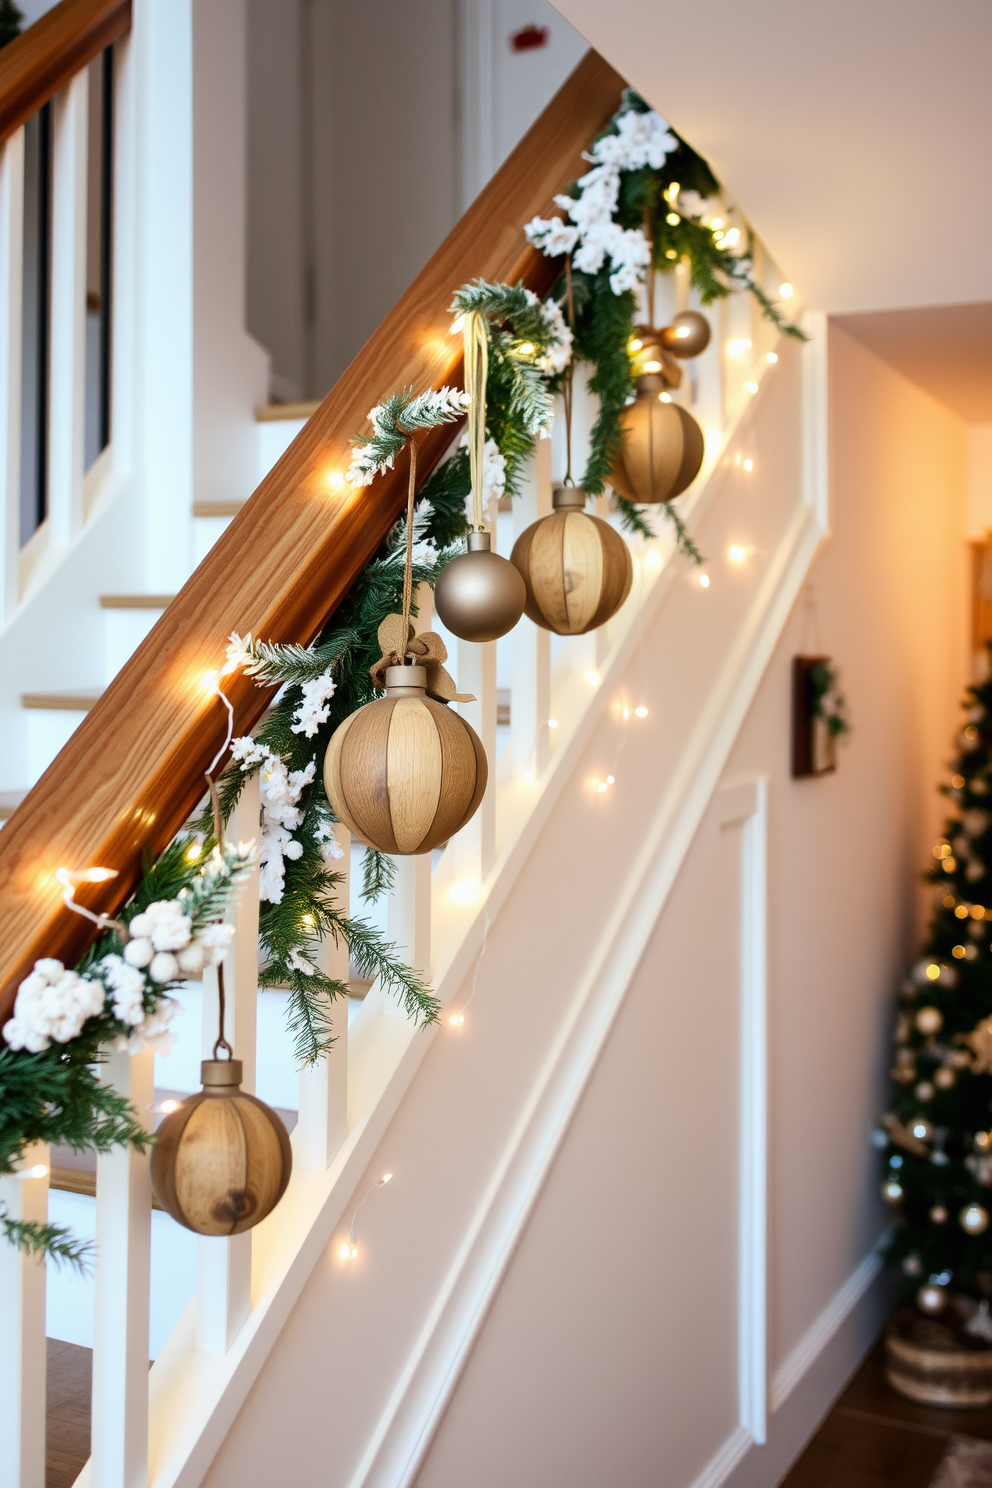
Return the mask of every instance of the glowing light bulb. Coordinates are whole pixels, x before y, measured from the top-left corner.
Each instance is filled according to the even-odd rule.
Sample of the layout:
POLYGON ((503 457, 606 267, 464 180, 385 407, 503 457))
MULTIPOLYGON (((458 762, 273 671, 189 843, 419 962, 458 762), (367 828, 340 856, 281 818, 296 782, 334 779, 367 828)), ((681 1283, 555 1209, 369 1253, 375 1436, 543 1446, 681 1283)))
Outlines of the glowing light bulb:
POLYGON ((220 678, 220 672, 217 670, 208 670, 203 673, 201 679, 201 685, 206 692, 213 694, 218 691, 220 678))
POLYGON ((705 573, 703 573, 698 576, 698 582, 701 588, 706 589, 710 586, 710 577, 705 573))
POLYGON ((464 1014, 460 1013, 454 1013, 449 1018, 449 1025, 456 1027, 462 1026, 464 1022, 464 1014))
POLYGON ((634 352, 640 351, 643 347, 643 342, 637 338, 632 338, 629 344, 629 349, 634 352))
POLYGON ((529 356, 533 355, 536 349, 533 343, 528 341, 521 343, 518 349, 520 355, 529 356))
POLYGON ((548 728, 553 730, 558 728, 559 724, 558 720, 553 718, 549 718, 548 723, 548 728))
POLYGON ((934 963, 930 963, 926 968, 926 975, 929 980, 937 980, 940 975, 940 966, 934 963))
POLYGON ((773 365, 777 363, 779 358, 776 352, 769 352, 766 356, 766 360, 768 364, 773 365))
POLYGON ((713 217, 708 225, 716 232, 724 226, 724 220, 719 217, 713 217))
POLYGON ((724 245, 732 245, 736 244, 740 237, 740 232, 738 228, 731 228, 724 234, 723 239, 724 245))
POLYGON ((634 709, 634 713, 637 718, 642 719, 648 716, 648 708, 642 705, 634 709))
POLYGON ((162 1102, 159 1109, 162 1113, 167 1115, 172 1113, 179 1109, 180 1102, 174 1099, 167 1099, 162 1102))
POLYGON ((470 880, 461 880, 452 884, 448 891, 449 899, 454 903, 460 905, 469 905, 475 902, 481 895, 481 888, 477 882, 470 880))
POLYGON ((794 286, 788 282, 782 282, 779 287, 779 293, 781 298, 788 299, 792 297, 794 293, 794 286))
POLYGON ((645 363, 643 371, 646 373, 659 373, 662 369, 662 365, 660 361, 656 360, 650 360, 645 363))
POLYGON ((328 475, 328 485, 333 489, 339 488, 345 484, 345 475, 340 471, 335 470, 328 475))
POLYGON ((662 560, 660 553, 656 549, 652 548, 647 551, 645 558, 645 562, 647 566, 653 569, 661 568, 662 560))
POLYGON ((339 1249, 339 1253, 342 1260, 347 1260, 351 1258, 352 1249, 350 1245, 346 1243, 342 1243, 339 1249))
POLYGON ((463 328, 465 318, 463 314, 459 314, 452 323, 450 329, 450 334, 457 334, 461 332, 463 328))
POLYGON ((598 782, 597 789, 598 793, 604 793, 607 791, 608 787, 606 782, 598 782))
POLYGON ((601 681, 601 678, 599 673, 595 671, 589 671, 585 674, 585 678, 591 687, 598 687, 601 681))
POLYGON ((680 215, 674 212, 671 212, 666 215, 666 223, 671 226, 678 225, 681 220, 680 215))
POLYGON ((185 856, 187 861, 194 862, 198 860, 202 853, 202 845, 197 842, 193 842, 188 846, 185 856))
POLYGON ((43 1178, 48 1175, 49 1169, 46 1164, 41 1163, 33 1165, 29 1171, 30 1177, 37 1179, 43 1178))
POLYGON ((383 1186, 388 1183, 392 1179, 393 1175, 391 1172, 387 1172, 381 1177, 379 1186, 383 1186))
POLYGON ((673 260, 677 258, 677 251, 673 249, 667 249, 665 253, 666 258, 673 260))
POLYGON ((758 390, 758 385, 756 382, 749 380, 744 383, 745 390, 750 394, 756 394, 758 390))
POLYGON ((314 923, 314 917, 308 913, 302 916, 302 923, 308 927, 312 927, 314 923))
POLYGON ((747 558, 747 548, 739 544, 733 544, 728 550, 728 556, 733 563, 741 563, 747 558))
POLYGON ((622 716, 624 721, 629 721, 630 712, 628 707, 624 706, 622 709, 622 716))
POLYGON ((659 400, 664 403, 671 403, 671 394, 666 391, 659 394, 659 400))
POLYGON ((750 339, 744 338, 735 338, 730 340, 726 344, 726 350, 729 355, 735 357, 743 357, 746 353, 752 349, 752 343, 750 339))
POLYGON ((615 781, 615 777, 611 774, 606 777, 606 781, 607 785, 612 785, 615 781))
POLYGON ((684 325, 676 327, 675 333, 676 339, 685 339, 691 335, 691 327, 684 325))
POLYGON ((754 461, 750 458, 748 458, 743 461, 743 469, 748 473, 752 473, 754 466, 754 461))

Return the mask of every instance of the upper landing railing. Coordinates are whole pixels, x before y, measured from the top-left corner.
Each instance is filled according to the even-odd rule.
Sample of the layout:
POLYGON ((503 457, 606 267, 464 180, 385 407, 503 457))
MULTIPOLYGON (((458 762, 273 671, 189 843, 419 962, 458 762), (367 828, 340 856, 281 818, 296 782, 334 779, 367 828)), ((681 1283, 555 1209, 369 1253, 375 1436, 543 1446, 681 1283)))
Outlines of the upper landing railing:
MULTIPOLYGON (((460 381, 460 345, 449 333, 451 293, 474 277, 523 282, 540 294, 548 288, 556 267, 524 244, 521 224, 550 208, 552 197, 583 171, 581 152, 614 112, 624 80, 591 52, 457 225, 352 364, 5 827, 0 842, 0 1018, 8 1012, 20 981, 41 955, 75 961, 87 942, 86 924, 63 911, 53 875, 61 863, 116 867, 120 877, 87 893, 87 904, 112 914, 134 888, 143 855, 163 850, 202 794, 202 776, 220 741, 221 717, 200 684, 204 672, 219 665, 231 631, 305 643, 317 635, 381 543, 402 508, 404 475, 398 471, 378 479, 374 492, 329 484, 329 476, 349 464, 349 441, 378 397, 408 384, 420 389, 460 381)), ((248 733, 267 704, 266 693, 240 677, 230 685, 238 733, 248 733)), ((436 430, 420 443, 419 466, 425 477, 450 441, 450 430, 436 430)), ((125 8, 82 0, 66 0, 53 15, 73 16, 125 8)), ((8 109, 0 62, 0 118, 8 109)))

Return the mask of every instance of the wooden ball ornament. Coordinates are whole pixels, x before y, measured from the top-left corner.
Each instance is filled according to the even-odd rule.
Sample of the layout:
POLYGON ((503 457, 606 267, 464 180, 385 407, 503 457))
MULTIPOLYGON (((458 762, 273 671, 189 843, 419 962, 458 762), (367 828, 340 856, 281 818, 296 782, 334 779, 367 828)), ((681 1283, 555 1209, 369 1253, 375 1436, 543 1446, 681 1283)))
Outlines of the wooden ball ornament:
MULTIPOLYGON (((392 665, 385 669, 385 694, 352 713, 333 734, 325 756, 324 783, 334 815, 360 840, 382 852, 401 855, 424 854, 446 841, 474 816, 486 788, 488 768, 482 743, 468 722, 426 693, 427 671, 420 665, 392 665)), ((523 590, 523 584, 514 568, 513 573, 523 590)))
POLYGON ((587 493, 577 486, 557 486, 553 493, 553 512, 529 526, 516 541, 510 559, 521 574, 526 588, 525 614, 540 627, 560 635, 581 635, 605 623, 620 608, 631 588, 634 567, 626 542, 608 523, 583 511, 587 493))
POLYGON ((708 347, 711 337, 710 325, 706 318, 698 311, 686 310, 675 315, 669 325, 663 328, 660 334, 662 345, 670 354, 680 359, 691 359, 701 354, 708 347))
POLYGON ((623 431, 623 442, 620 454, 610 471, 609 482, 617 493, 639 504, 663 504, 687 489, 701 468, 704 452, 703 434, 696 420, 676 402, 661 400, 669 396, 661 375, 648 374, 639 378, 636 401, 622 412, 620 420, 623 431))
POLYGON ((491 641, 503 636, 515 626, 524 610, 526 591, 521 577, 511 562, 492 551, 490 533, 484 529, 473 529, 467 535, 467 550, 446 565, 436 584, 434 598, 436 613, 446 628, 458 638, 475 642, 491 641))
POLYGON ((254 1096, 240 1089, 244 1069, 239 1059, 210 1059, 201 1062, 201 1092, 186 1099, 159 1127, 151 1157, 151 1183, 162 1208, 181 1225, 201 1235, 228 1236, 248 1230, 265 1218, 284 1195, 292 1170, 292 1152, 286 1128, 276 1112, 254 1096))

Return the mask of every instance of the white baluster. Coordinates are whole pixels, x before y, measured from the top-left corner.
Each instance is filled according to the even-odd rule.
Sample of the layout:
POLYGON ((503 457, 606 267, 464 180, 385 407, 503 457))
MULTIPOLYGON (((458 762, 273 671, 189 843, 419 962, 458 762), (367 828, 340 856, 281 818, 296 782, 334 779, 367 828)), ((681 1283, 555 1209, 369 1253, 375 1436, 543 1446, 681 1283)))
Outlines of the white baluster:
POLYGON ((482 885, 496 857, 495 791, 497 706, 496 683, 496 642, 474 643, 459 640, 458 645, 458 691, 475 695, 475 702, 457 704, 460 713, 481 738, 488 764, 489 778, 483 799, 473 818, 458 834, 455 840, 460 877, 482 885))
MULTIPOLYGON (((3 1345, 0 1349, 0 1484, 14 1488, 45 1488, 46 1347, 45 1262, 38 1256, 29 1256, 0 1236, 0 1315, 3 1331, 3 1345)), ((46 1222, 49 1154, 47 1144, 37 1143, 26 1149, 19 1173, 0 1177, 0 1208, 11 1220, 46 1222), (36 1167, 41 1171, 39 1177, 25 1177, 36 1167)))
MULTIPOLYGON (((512 633, 513 664, 510 717, 512 758, 516 775, 538 777, 551 753, 548 723, 550 711, 550 633, 523 616, 512 633)), ((514 539, 535 521, 551 513, 551 440, 539 440, 523 476, 520 496, 513 502, 514 539)))
POLYGON ((0 146, 0 561, 0 619, 9 616, 19 601, 21 360, 24 178, 24 131, 21 127, 0 146))
MULTIPOLYGON (((329 1054, 315 1065, 302 1068, 299 1075, 299 1121, 294 1137, 294 1154, 301 1167, 321 1171, 327 1170, 348 1130, 348 998, 335 1000, 332 1011, 335 1044, 329 1054)), ((337 943, 330 936, 320 945, 318 966, 329 978, 349 984, 349 947, 343 939, 337 943)), ((335 835, 344 855, 333 866, 343 877, 334 892, 335 904, 346 917, 350 912, 350 889, 348 866, 350 861, 351 833, 339 823, 335 828, 335 835)))
MULTIPOLYGON (((394 888, 387 905, 387 935, 395 944, 402 959, 425 978, 429 980, 431 965, 431 854, 398 856, 394 860, 397 869, 394 888)), ((401 1006, 392 993, 387 993, 383 1000, 383 1010, 405 1016, 401 1006)))
MULTIPOLYGON (((198 1243, 196 1320, 196 1347, 215 1354, 225 1354, 251 1311, 251 1272, 252 1236, 250 1231, 230 1237, 200 1236, 198 1243)), ((234 939, 224 964, 226 1012, 224 1034, 244 1069, 242 1089, 254 1093, 256 1073, 256 1029, 258 986, 258 869, 257 865, 229 908, 226 921, 235 927, 234 939)), ((257 772, 246 784, 225 831, 230 842, 257 840, 259 833, 259 776, 257 772)), ((203 1058, 211 1059, 218 1034, 218 988, 216 968, 206 968, 203 977, 203 1058)))
POLYGON ((49 464, 48 495, 52 542, 64 547, 78 534, 83 522, 83 488, 85 384, 85 331, 88 104, 88 71, 84 68, 54 99, 49 425, 48 432, 49 464))
MULTIPOLYGON (((91 1482, 94 1488, 146 1488, 148 1477, 149 1272, 150 1268, 151 1193, 148 1159, 129 1148, 116 1148, 97 1156, 95 1298, 91 1482)), ((142 1122, 150 1126, 154 1092, 154 1053, 147 1049, 136 1056, 114 1052, 101 1067, 101 1077, 129 1100, 142 1122)))

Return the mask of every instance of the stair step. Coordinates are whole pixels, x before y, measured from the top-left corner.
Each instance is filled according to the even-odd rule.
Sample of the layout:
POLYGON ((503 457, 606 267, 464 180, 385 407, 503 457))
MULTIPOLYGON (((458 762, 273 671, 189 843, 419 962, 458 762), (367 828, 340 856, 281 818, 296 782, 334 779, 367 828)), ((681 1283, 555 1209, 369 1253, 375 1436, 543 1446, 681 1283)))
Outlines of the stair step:
POLYGON ((115 610, 165 610, 175 597, 174 595, 136 594, 100 594, 98 603, 102 609, 115 610))
POLYGON ((95 705, 101 694, 100 690, 87 689, 78 691, 71 690, 41 693, 25 693, 21 695, 21 706, 26 709, 52 711, 72 711, 86 713, 95 705))
POLYGON ((7 820, 21 803, 27 794, 27 790, 0 791, 0 822, 7 820))
POLYGON ((255 412, 255 418, 257 422, 267 422, 308 420, 316 412, 320 405, 320 401, 302 401, 293 403, 275 404, 257 408, 255 412))

